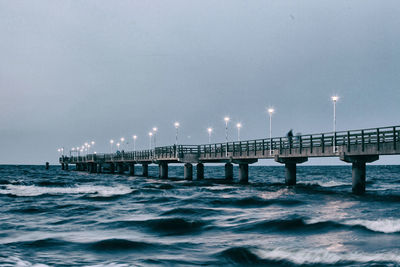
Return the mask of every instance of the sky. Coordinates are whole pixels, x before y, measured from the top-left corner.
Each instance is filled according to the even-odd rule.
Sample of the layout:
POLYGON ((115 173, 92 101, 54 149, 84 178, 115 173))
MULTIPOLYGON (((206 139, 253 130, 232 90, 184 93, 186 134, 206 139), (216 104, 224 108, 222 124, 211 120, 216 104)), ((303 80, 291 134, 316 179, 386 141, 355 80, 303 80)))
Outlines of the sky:
MULTIPOLYGON (((243 126, 240 134, 242 140, 269 137, 268 106, 276 109, 272 119, 272 136, 284 136, 290 128, 296 133, 306 134, 332 131, 333 115, 332 95, 338 95, 337 112, 337 130, 344 130, 399 125, 400 81, 400 7, 398 0, 319 0, 291 1, 286 0, 246 1, 140 0, 118 1, 93 0, 35 1, 0 0, 0 164, 43 164, 47 161, 55 165, 58 159, 57 148, 64 147, 66 151, 91 140, 96 142, 94 148, 98 153, 110 151, 109 140, 124 137, 129 141, 125 150, 132 149, 132 135, 137 134, 137 149, 147 149, 149 145, 148 131, 158 126, 157 145, 169 145, 175 142, 175 121, 180 121, 179 144, 202 144, 208 142, 207 127, 213 127, 212 142, 223 142, 225 137, 223 117, 230 116, 229 140, 237 140, 235 124, 240 121, 243 126)), ((342 164, 338 159, 313 159, 310 164, 342 164)), ((382 157, 379 164, 399 164, 398 157, 382 157)), ((261 163, 273 164, 270 160, 261 163)))

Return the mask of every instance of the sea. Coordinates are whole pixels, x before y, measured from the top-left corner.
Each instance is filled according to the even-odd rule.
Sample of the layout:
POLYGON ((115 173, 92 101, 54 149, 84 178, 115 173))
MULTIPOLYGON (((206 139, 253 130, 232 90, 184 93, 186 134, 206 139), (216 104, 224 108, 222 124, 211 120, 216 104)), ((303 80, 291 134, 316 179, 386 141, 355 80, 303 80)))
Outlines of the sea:
MULTIPOLYGON (((400 266, 400 166, 367 166, 367 192, 360 197, 351 193, 351 166, 297 166, 297 185, 289 187, 284 184, 285 177, 284 166, 249 166, 249 184, 237 183, 238 168, 234 169, 235 178, 232 182, 224 181, 224 166, 205 165, 205 179, 201 181, 183 181, 183 166, 169 166, 169 179, 159 179, 157 166, 149 167, 149 177, 109 174, 91 174, 84 172, 62 171, 59 166, 51 166, 48 171, 42 166, 22 166, 0 165, 0 266, 400 266)), ((140 167, 136 167, 137 173, 141 173, 140 167)))

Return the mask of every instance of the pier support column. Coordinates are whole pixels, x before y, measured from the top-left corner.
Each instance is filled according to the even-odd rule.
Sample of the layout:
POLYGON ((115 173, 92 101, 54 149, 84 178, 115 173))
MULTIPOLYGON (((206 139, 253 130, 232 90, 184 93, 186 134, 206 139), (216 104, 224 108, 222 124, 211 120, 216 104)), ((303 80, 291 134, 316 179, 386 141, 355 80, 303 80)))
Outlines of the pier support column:
POLYGON ((115 173, 115 164, 114 163, 110 163, 110 173, 113 174, 115 173))
POLYGON ((74 166, 76 166, 75 169, 76 171, 80 171, 80 164, 78 163, 74 166))
POLYGON ((135 174, 135 164, 133 163, 129 163, 129 174, 130 176, 134 176, 135 174))
POLYGON ((202 163, 198 163, 196 167, 197 176, 197 180, 203 180, 204 178, 204 164, 202 163))
POLYGON ((118 174, 124 174, 124 167, 123 163, 118 163, 117 168, 118 174))
POLYGON ((296 185, 296 168, 297 170, 296 164, 298 164, 306 162, 309 159, 306 157, 286 158, 281 158, 278 155, 275 157, 275 161, 281 163, 285 164, 285 181, 286 185, 290 186, 292 185, 296 185))
POLYGON ((65 170, 65 166, 64 163, 61 163, 61 169, 64 170, 65 170))
POLYGON ((296 163, 285 163, 285 184, 289 186, 294 185, 296 185, 296 180, 297 180, 296 176, 297 168, 296 163))
POLYGON ((148 177, 148 164, 142 164, 142 174, 144 177, 148 177))
POLYGON ((101 164, 97 164, 97 173, 102 173, 102 165, 101 164))
POLYGON ((359 195, 364 193, 366 188, 366 163, 369 163, 375 161, 379 159, 379 155, 373 155, 353 156, 349 156, 343 155, 340 159, 348 163, 352 163, 352 192, 359 195))
POLYGON ((168 177, 168 164, 165 162, 161 162, 163 163, 159 163, 159 178, 163 179, 167 179, 168 177))
POLYGON ((89 164, 91 165, 91 173, 97 173, 97 165, 98 164, 94 163, 89 164))
POLYGON ((91 172, 92 167, 90 163, 87 163, 86 166, 86 170, 88 173, 92 173, 91 172))
POLYGON ((248 164, 239 164, 239 182, 242 183, 248 183, 248 164))
POLYGON ((228 180, 233 180, 233 164, 231 163, 226 163, 225 166, 225 179, 228 180))
POLYGON ((69 169, 69 168, 68 164, 65 164, 65 170, 68 171, 69 169))
POLYGON ((188 180, 192 180, 193 178, 193 165, 189 163, 185 163, 184 166, 184 179, 188 180))

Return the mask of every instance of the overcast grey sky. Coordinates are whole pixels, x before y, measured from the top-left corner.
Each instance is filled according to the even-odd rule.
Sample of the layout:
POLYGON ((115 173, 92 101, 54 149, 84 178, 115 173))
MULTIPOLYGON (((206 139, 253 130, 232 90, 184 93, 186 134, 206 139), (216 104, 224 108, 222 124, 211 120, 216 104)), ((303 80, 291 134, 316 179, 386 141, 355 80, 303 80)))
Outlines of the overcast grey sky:
MULTIPOLYGON (((180 143, 207 143, 206 127, 214 127, 213 141, 224 141, 224 116, 229 115, 234 122, 242 121, 241 139, 263 138, 268 136, 268 123, 266 107, 273 106, 276 110, 273 120, 273 136, 284 135, 291 128, 305 134, 332 130, 332 104, 329 98, 334 94, 341 96, 337 108, 337 130, 399 125, 400 80, 400 4, 398 0, 390 0, 240 1, 141 0, 135 1, 66 1, 28 1, 0 0, 0 163, 32 163, 57 162, 57 147, 63 146, 68 149, 94 139, 97 152, 108 152, 110 139, 138 135, 137 148, 147 148, 149 142, 147 134, 154 125, 160 129, 156 144, 173 144, 175 136, 174 121, 181 122, 180 143)), ((379 163, 398 163, 400 158, 394 157, 379 163)), ((236 139, 236 131, 231 129, 230 136, 236 139)), ((336 159, 327 163, 341 163, 336 159)))

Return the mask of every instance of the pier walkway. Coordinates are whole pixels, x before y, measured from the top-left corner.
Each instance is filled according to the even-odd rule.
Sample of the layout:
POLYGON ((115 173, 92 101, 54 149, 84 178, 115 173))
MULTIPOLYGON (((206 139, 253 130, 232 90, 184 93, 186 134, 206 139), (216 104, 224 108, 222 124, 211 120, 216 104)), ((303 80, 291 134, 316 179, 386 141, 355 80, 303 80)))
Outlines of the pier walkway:
POLYGON ((75 164, 78 171, 87 171, 93 173, 102 172, 106 169, 112 173, 116 172, 123 173, 128 170, 130 175, 135 175, 135 164, 142 164, 142 176, 148 176, 148 164, 155 164, 159 165, 159 178, 168 178, 168 163, 184 163, 184 179, 193 179, 193 164, 196 164, 197 179, 204 179, 204 163, 225 163, 225 179, 233 180, 233 164, 239 164, 239 181, 244 183, 248 182, 248 166, 260 159, 272 159, 285 165, 287 185, 296 185, 296 165, 305 162, 311 157, 338 157, 343 161, 352 164, 352 191, 358 195, 365 191, 366 163, 378 160, 380 155, 400 155, 400 126, 386 127, 346 131, 312 134, 289 137, 282 137, 234 142, 194 145, 177 145, 157 147, 155 149, 108 154, 91 154, 84 156, 61 157, 59 161, 63 169, 69 170, 68 164, 75 164))

